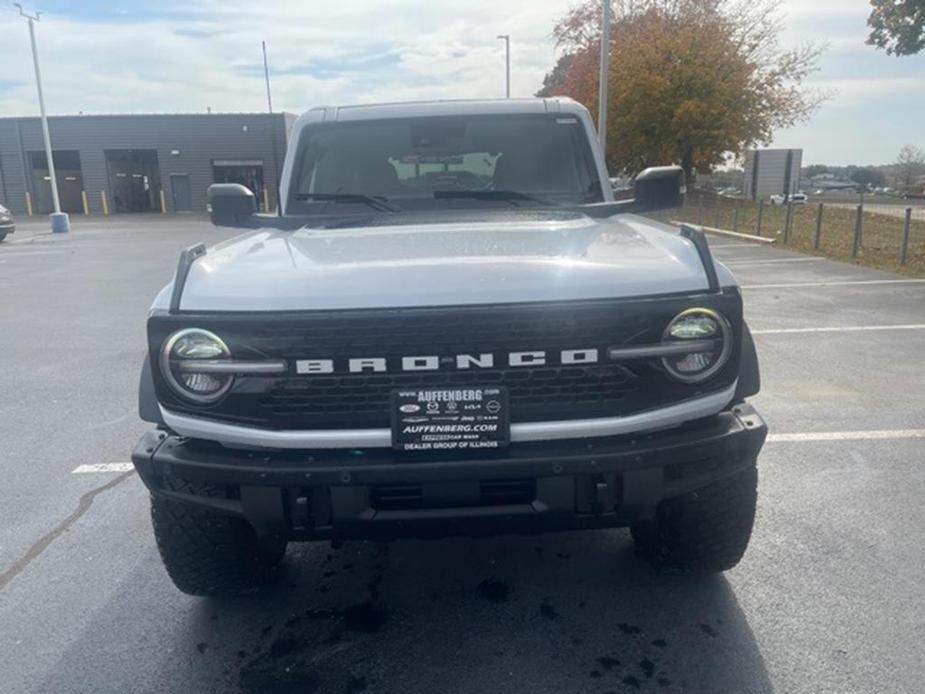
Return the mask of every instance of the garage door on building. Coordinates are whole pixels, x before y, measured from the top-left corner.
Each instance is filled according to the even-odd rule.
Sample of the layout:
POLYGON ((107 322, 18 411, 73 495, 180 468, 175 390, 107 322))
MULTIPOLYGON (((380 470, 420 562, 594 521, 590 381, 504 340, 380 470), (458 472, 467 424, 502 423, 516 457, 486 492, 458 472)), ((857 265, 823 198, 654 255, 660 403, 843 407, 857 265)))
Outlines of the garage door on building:
POLYGON ((224 160, 213 160, 213 178, 215 183, 237 183, 245 186, 255 194, 260 211, 266 211, 267 193, 265 189, 264 166, 263 160, 249 160, 245 159, 235 160, 228 159, 224 160))
MULTIPOLYGON (((83 211, 81 194, 83 189, 82 170, 78 151, 64 150, 55 150, 53 153, 60 205, 63 212, 72 213, 79 213, 83 211)), ((31 171, 31 186, 34 210, 38 214, 46 214, 53 211, 53 200, 51 190, 51 180, 45 151, 30 151, 28 155, 29 167, 31 171)))
POLYGON ((156 150, 129 149, 106 149, 104 153, 109 171, 110 189, 113 212, 153 212, 159 210, 158 197, 161 186, 158 159, 156 150))

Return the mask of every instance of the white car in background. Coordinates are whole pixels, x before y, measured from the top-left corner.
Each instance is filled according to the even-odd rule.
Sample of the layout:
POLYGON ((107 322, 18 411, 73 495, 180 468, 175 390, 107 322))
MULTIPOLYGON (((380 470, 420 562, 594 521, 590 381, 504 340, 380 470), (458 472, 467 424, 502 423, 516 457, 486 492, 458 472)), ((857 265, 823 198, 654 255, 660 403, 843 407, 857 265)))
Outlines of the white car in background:
MULTIPOLYGON (((805 193, 799 192, 801 193, 796 193, 789 196, 789 202, 794 205, 805 205, 808 199, 805 193)), ((784 195, 771 195, 769 200, 772 205, 784 205, 788 203, 788 196, 784 195)))
POLYGON ((15 232, 15 226, 12 214, 8 208, 0 204, 0 243, 4 240, 8 234, 15 232))

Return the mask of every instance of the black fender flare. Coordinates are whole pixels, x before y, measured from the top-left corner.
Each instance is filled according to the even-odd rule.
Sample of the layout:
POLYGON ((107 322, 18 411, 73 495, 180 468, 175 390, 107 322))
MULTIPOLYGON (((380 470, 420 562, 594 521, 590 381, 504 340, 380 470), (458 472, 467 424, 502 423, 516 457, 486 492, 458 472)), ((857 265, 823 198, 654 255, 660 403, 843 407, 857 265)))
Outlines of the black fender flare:
POLYGON ((757 394, 760 390, 760 371, 757 353, 752 335, 747 324, 743 321, 738 385, 736 390, 735 401, 740 402, 747 397, 757 394))
POLYGON ((150 359, 147 354, 143 361, 140 378, 138 400, 139 417, 144 421, 154 423, 162 426, 166 426, 162 418, 159 407, 150 363, 150 359))

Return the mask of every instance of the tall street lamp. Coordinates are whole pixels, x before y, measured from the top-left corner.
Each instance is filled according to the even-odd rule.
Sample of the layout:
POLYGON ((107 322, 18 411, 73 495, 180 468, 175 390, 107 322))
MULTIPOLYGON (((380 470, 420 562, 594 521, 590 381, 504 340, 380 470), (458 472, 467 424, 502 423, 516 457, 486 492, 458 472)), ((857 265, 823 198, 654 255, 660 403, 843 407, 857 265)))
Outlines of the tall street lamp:
POLYGON ((602 24, 600 52, 599 112, 598 117, 598 129, 601 148, 606 157, 607 123, 608 89, 609 54, 610 26, 610 13, 609 8, 610 0, 602 0, 602 24))
MULTIPOLYGON (((272 118, 273 112, 269 72, 266 45, 266 41, 262 41, 262 48, 265 82, 268 107, 268 112, 271 116, 270 121, 271 145, 273 158, 273 167, 274 171, 277 215, 282 216, 281 198, 280 195, 281 190, 279 164, 275 125, 274 119, 272 118)), ((265 209, 265 213, 270 213, 270 209, 265 209)))
POLYGON ((511 68, 510 45, 510 37, 509 33, 504 35, 498 35, 497 38, 505 41, 506 47, 506 98, 510 98, 511 94, 511 68))
POLYGON ((40 17, 40 13, 28 14, 19 3, 13 3, 18 9, 21 16, 27 19, 28 23, 32 54, 37 87, 46 157, 49 173, 54 211, 50 216, 52 232, 58 233, 70 231, 69 216, 61 211, 55 169, 43 93, 37 47, 35 35, 34 24, 40 17))

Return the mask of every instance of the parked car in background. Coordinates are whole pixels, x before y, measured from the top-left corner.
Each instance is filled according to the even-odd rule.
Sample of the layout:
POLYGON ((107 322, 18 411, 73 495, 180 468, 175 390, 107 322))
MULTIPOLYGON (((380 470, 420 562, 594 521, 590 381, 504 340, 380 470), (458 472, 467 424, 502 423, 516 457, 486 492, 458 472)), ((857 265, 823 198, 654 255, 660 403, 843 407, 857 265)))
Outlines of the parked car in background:
POLYGON ((773 205, 785 205, 789 202, 795 205, 801 205, 806 204, 808 198, 805 193, 799 192, 801 193, 795 193, 788 197, 787 195, 770 195, 769 202, 773 205))
POLYGON ((620 176, 610 177, 610 181, 611 187, 614 192, 629 191, 633 190, 633 181, 631 178, 620 176))
POLYGON ((7 235, 13 233, 15 230, 15 225, 11 211, 0 203, 0 243, 5 239, 7 235))

